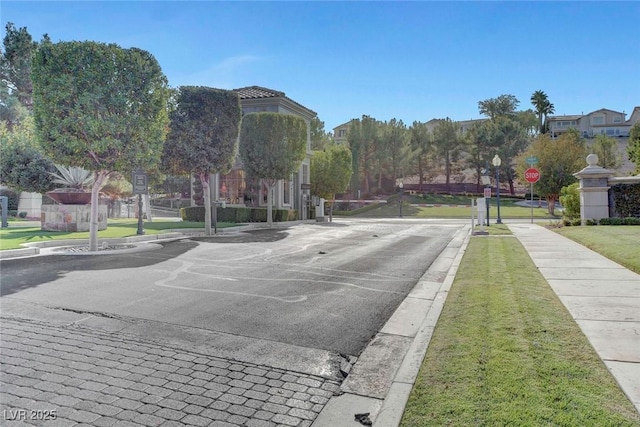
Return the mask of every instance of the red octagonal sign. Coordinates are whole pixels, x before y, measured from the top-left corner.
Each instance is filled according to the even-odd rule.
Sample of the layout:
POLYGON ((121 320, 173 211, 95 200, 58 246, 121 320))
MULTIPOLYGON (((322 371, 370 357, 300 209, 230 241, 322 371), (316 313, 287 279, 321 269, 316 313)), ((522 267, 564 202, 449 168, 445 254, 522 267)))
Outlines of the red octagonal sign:
POLYGON ((530 183, 536 183, 540 178, 540 173, 538 169, 534 168, 530 168, 525 171, 525 180, 530 183))

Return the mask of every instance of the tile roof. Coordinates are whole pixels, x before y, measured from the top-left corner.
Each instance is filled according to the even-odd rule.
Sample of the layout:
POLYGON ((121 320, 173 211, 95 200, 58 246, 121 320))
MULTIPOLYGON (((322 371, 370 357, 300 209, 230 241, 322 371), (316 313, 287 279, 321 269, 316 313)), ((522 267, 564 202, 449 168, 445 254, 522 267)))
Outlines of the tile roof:
POLYGON ((239 96, 240 100, 247 99, 283 98, 289 101, 299 107, 309 112, 311 116, 315 116, 318 114, 316 112, 308 108, 286 96, 284 92, 274 90, 258 86, 251 86, 242 88, 233 89, 239 96))
POLYGON ((285 93, 258 86, 251 86, 233 90, 239 95, 240 99, 253 99, 264 98, 285 97, 285 93))

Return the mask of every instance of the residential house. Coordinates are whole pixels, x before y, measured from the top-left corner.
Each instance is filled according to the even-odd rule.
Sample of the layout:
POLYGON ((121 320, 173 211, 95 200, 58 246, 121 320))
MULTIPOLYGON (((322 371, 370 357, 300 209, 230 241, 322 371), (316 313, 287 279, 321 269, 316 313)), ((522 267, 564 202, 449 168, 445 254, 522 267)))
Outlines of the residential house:
POLYGON ((347 135, 353 119, 340 125, 334 128, 333 129, 333 134, 334 140, 336 144, 347 144, 347 135))
POLYGON ((626 138, 629 136, 629 132, 634 123, 640 119, 640 107, 635 107, 629 119, 625 120, 626 113, 607 109, 600 109, 587 114, 573 115, 549 116, 546 120, 546 126, 551 137, 555 138, 571 129, 577 129, 583 138, 593 138, 599 134, 611 137, 626 138))

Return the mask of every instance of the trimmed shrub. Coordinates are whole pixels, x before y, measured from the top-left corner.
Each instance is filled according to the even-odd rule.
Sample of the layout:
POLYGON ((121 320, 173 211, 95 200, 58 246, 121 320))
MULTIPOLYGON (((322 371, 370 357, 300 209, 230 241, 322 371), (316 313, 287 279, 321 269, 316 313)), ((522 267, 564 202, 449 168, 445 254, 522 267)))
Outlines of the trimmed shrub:
POLYGON ((561 189, 560 202, 564 208, 563 212, 563 216, 572 219, 580 216, 580 200, 579 183, 573 183, 572 185, 566 186, 561 189))
MULTIPOLYGON (((217 218, 218 222, 244 223, 249 222, 267 222, 267 208, 227 207, 227 208, 217 207, 217 218)), ((183 221, 187 221, 204 222, 205 210, 204 206, 198 206, 194 207, 180 208, 180 215, 183 221)), ((283 222, 297 219, 297 211, 286 209, 273 209, 273 218, 274 222, 283 222)))
POLYGON ((600 225, 640 225, 640 217, 628 217, 624 218, 602 218, 599 222, 600 225))
POLYGON ((640 184, 619 184, 612 186, 610 191, 613 193, 613 201, 615 208, 615 210, 620 217, 640 217, 640 184))

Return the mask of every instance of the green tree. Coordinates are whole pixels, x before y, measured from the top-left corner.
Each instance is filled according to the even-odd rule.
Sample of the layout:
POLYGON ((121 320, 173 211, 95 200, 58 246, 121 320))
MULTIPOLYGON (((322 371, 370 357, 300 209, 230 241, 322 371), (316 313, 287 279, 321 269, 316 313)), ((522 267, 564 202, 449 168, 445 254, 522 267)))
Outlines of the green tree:
POLYGON ((507 94, 503 94, 496 98, 492 98, 481 101, 478 101, 479 113, 488 117, 494 119, 500 116, 509 116, 515 114, 520 101, 515 96, 507 94))
POLYGON ((554 105, 550 102, 547 95, 544 91, 540 90, 536 90, 532 95, 530 99, 538 118, 538 128, 540 133, 545 133, 544 122, 549 114, 553 114, 555 111, 554 105))
POLYGON ((172 174, 195 173, 199 178, 203 188, 205 212, 205 235, 211 235, 212 215, 210 193, 210 173, 225 173, 229 171, 238 152, 238 140, 241 112, 238 94, 232 91, 206 87, 184 86, 178 89, 176 108, 170 114, 170 130, 165 145, 162 162, 165 170, 172 174))
POLYGON ((399 174, 403 169, 408 159, 409 150, 407 126, 402 121, 394 118, 381 124, 381 131, 379 135, 379 141, 378 146, 383 149, 384 156, 389 164, 391 180, 395 183, 399 174))
POLYGON ((344 192, 347 188, 352 174, 352 157, 350 149, 343 145, 333 145, 328 147, 321 151, 315 151, 311 160, 310 171, 311 189, 312 193, 331 200, 330 211, 330 222, 332 222, 332 217, 335 200, 335 194, 344 192))
POLYGON ((347 136, 347 140, 353 156, 353 169, 352 190, 355 197, 361 188, 366 195, 370 192, 371 173, 376 157, 376 148, 379 138, 380 123, 376 119, 363 114, 362 119, 356 119, 352 120, 347 136))
POLYGON ((636 165, 635 173, 640 174, 640 121, 637 121, 632 127, 629 135, 627 151, 629 160, 636 165))
POLYGON ((419 188, 421 192, 424 181, 424 170, 429 156, 433 149, 433 143, 432 136, 425 124, 415 120, 409 129, 410 137, 410 146, 414 153, 415 158, 417 161, 417 168, 419 179, 419 188))
POLYGON ((493 123, 495 127, 494 139, 494 145, 502 161, 500 169, 500 178, 506 178, 509 185, 511 194, 515 194, 514 183, 515 175, 514 162, 517 156, 528 146, 530 141, 526 131, 522 125, 516 120, 512 118, 502 116, 495 119, 493 123))
POLYGON ((34 142, 35 134, 32 117, 28 118, 15 125, 12 130, 8 129, 5 123, 0 123, 0 183, 19 191, 42 193, 52 190, 55 186, 49 173, 55 171, 55 167, 52 161, 44 155, 34 142))
POLYGON ((33 87, 31 77, 32 57, 37 47, 37 43, 32 40, 32 36, 28 32, 26 27, 16 29, 13 23, 8 22, 5 28, 5 36, 3 39, 3 48, 0 52, 0 85, 3 89, 7 89, 9 94, 16 97, 21 105, 31 110, 33 103, 32 91, 33 93, 33 87))
POLYGON ((446 179, 446 185, 449 186, 454 164, 458 161, 464 148, 465 142, 460 133, 458 124, 447 118, 438 122, 433 131, 433 139, 434 149, 437 157, 442 163, 446 179))
POLYGON ((559 197, 562 188, 577 181, 573 174, 581 170, 587 150, 577 130, 570 130, 553 140, 547 135, 538 135, 526 151, 520 156, 517 169, 518 175, 522 177, 527 166, 525 162, 526 157, 535 156, 540 161, 536 167, 540 172, 540 179, 535 185, 537 192, 548 201, 548 212, 553 216, 555 211, 555 204, 559 197))
POLYGON ((310 122, 311 149, 315 151, 319 151, 323 150, 326 146, 330 145, 333 141, 331 134, 327 133, 324 128, 324 122, 319 119, 318 117, 314 117, 310 122))
POLYGON ((38 137, 47 154, 57 163, 81 167, 95 172, 95 181, 92 187, 90 234, 90 250, 97 251, 98 203, 98 192, 111 172, 129 173, 136 168, 151 168, 159 161, 168 126, 167 104, 169 93, 166 79, 157 61, 150 53, 136 48, 124 49, 114 44, 105 44, 93 42, 65 42, 55 43, 45 40, 39 47, 34 57, 32 71, 35 125, 38 137))
POLYGON ((307 128, 304 119, 293 115, 267 112, 251 113, 244 116, 241 127, 240 136, 240 155, 247 174, 252 177, 261 178, 267 186, 267 224, 272 225, 273 190, 278 180, 288 179, 299 167, 306 154, 307 128))
POLYGON ((621 166, 622 161, 621 157, 618 153, 617 148, 617 141, 614 139, 598 133, 590 147, 591 152, 597 155, 599 160, 598 163, 601 167, 608 169, 616 169, 621 166))
POLYGON ((534 136, 539 133, 538 128, 538 120, 534 111, 530 109, 525 110, 516 112, 514 118, 525 130, 529 136, 534 136))

